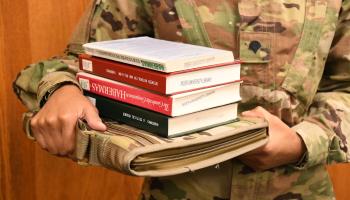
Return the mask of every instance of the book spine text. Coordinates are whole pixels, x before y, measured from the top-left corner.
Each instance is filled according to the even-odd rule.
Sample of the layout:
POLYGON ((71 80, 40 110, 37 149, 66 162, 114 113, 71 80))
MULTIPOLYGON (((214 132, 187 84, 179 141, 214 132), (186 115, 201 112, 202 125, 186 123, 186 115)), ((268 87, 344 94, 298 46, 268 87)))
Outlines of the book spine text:
POLYGON ((122 82, 140 87, 154 91, 164 94, 166 93, 166 77, 161 75, 157 72, 141 68, 126 64, 111 61, 99 58, 95 58, 88 56, 80 56, 80 60, 79 65, 81 70, 100 76, 110 79, 122 82))
POLYGON ((89 92, 84 92, 84 95, 88 97, 94 104, 99 111, 99 114, 103 117, 127 124, 147 131, 153 133, 166 137, 168 136, 168 117, 164 115, 144 109, 133 106, 106 98, 101 96, 96 95, 89 92))
POLYGON ((171 115, 172 111, 172 102, 171 98, 153 93, 143 90, 139 88, 133 87, 126 85, 113 81, 108 81, 101 79, 90 77, 85 76, 78 73, 77 78, 81 86, 84 90, 89 91, 93 93, 116 100, 134 105, 158 112, 167 115, 171 115))
POLYGON ((86 53, 91 54, 95 56, 113 60, 121 62, 138 66, 154 70, 159 71, 166 72, 165 64, 152 61, 141 59, 136 57, 130 56, 125 55, 112 52, 108 52, 106 51, 93 49, 86 47, 85 48, 86 53))

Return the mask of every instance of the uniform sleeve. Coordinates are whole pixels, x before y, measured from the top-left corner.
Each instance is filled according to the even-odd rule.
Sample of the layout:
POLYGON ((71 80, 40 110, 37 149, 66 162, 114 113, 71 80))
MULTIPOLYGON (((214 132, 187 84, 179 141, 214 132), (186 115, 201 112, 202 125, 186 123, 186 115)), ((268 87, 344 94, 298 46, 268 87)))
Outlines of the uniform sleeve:
POLYGON ((45 100, 59 87, 63 84, 73 84, 79 86, 78 82, 76 80, 74 75, 78 69, 76 64, 77 60, 75 56, 62 56, 39 62, 38 63, 29 65, 18 74, 16 79, 13 83, 13 89, 17 96, 21 101, 29 110, 34 111, 38 110, 40 108, 40 104, 44 104, 45 100))
POLYGON ((77 27, 70 41, 64 54, 53 58, 29 65, 18 74, 13 84, 13 88, 18 97, 27 108, 32 111, 38 110, 46 101, 55 90, 65 84, 73 84, 79 87, 77 80, 75 78, 75 74, 78 70, 78 66, 77 55, 83 52, 82 45, 88 42, 124 38, 145 35, 152 35, 153 31, 152 24, 149 20, 149 9, 144 5, 142 0, 130 0, 126 1, 122 0, 106 1, 94 0, 84 14, 77 27))
POLYGON ((301 136, 307 147, 307 153, 304 161, 300 167, 305 168, 319 164, 323 164, 335 162, 348 162, 350 155, 349 151, 350 145, 350 1, 346 0, 343 2, 334 39, 332 45, 326 64, 322 80, 318 91, 308 111, 307 117, 300 123, 292 128, 301 136))

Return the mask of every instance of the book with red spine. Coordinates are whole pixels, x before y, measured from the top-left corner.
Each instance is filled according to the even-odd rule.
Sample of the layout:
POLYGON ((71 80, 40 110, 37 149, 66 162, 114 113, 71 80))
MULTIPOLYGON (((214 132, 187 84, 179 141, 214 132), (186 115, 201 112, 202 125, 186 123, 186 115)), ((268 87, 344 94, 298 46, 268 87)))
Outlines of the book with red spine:
POLYGON ((79 68, 84 71, 90 73, 110 79, 136 86, 164 94, 174 94, 181 93, 195 89, 198 89, 226 83, 236 81, 240 79, 240 65, 239 61, 231 63, 224 63, 216 65, 204 66, 199 68, 169 73, 165 73, 135 66, 102 58, 92 56, 85 54, 81 54, 79 57, 79 68))
POLYGON ((240 95, 239 93, 240 85, 239 81, 202 89, 173 95, 163 95, 149 91, 144 89, 108 79, 84 72, 77 73, 78 80, 83 89, 92 93, 107 97, 116 100, 158 112, 170 116, 178 116, 195 112, 211 108, 236 102, 240 100, 240 95))

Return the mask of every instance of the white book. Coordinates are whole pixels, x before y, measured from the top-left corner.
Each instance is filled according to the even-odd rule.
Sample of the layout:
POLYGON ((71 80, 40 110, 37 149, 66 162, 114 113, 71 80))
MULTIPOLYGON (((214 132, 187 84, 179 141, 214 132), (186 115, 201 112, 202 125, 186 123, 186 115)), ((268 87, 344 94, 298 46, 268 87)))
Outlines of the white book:
POLYGON ((207 66, 234 62, 233 52, 229 51, 193 45, 156 39, 148 37, 137 37, 135 38, 123 39, 107 41, 88 43, 83 45, 86 53, 93 56, 100 57, 116 61, 130 64, 154 70, 168 73, 207 66))

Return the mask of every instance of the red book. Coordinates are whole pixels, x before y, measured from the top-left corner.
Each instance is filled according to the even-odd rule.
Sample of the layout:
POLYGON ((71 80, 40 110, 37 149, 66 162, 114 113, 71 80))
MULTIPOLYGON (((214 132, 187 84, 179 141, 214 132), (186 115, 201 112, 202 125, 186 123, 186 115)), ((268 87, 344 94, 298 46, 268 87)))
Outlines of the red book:
POLYGON ((79 58, 79 66, 81 70, 90 73, 110 79, 136 86, 164 94, 175 94, 213 86, 236 81, 240 79, 240 64, 238 61, 233 63, 227 63, 219 65, 215 65, 169 73, 165 73, 118 62, 101 58, 91 56, 83 53, 79 58))
POLYGON ((77 79, 84 90, 116 100, 158 112, 170 116, 178 116, 195 112, 211 108, 236 102, 240 100, 239 87, 240 89, 240 82, 236 82, 203 89, 179 94, 166 96, 137 87, 129 85, 83 72, 79 72, 77 75, 77 79))

